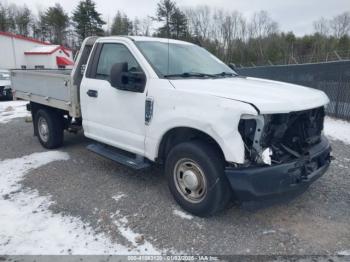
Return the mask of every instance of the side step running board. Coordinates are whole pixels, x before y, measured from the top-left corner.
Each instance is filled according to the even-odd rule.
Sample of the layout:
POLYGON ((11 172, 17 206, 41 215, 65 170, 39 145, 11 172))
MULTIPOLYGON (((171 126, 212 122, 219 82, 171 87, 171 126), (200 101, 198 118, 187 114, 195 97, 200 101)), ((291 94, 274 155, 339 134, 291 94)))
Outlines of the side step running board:
POLYGON ((150 161, 141 156, 132 154, 128 152, 105 145, 97 143, 98 144, 91 144, 87 146, 87 149, 97 154, 114 161, 116 162, 132 168, 136 170, 146 169, 147 168, 151 166, 150 161))

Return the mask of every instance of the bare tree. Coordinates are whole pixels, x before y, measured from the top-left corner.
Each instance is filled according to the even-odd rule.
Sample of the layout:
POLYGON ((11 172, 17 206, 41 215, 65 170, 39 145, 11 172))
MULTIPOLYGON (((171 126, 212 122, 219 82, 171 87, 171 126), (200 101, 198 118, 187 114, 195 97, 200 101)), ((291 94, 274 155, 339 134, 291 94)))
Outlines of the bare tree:
POLYGON ((151 34, 153 19, 149 16, 148 16, 144 18, 140 21, 139 27, 140 29, 140 34, 144 36, 150 36, 151 34))
POLYGON ((243 36, 242 33, 244 29, 242 27, 245 23, 245 21, 241 13, 234 11, 235 12, 225 14, 222 22, 221 27, 222 34, 224 47, 226 48, 231 45, 235 40, 239 40, 243 36))
POLYGON ((278 32, 278 26, 277 22, 273 21, 271 17, 269 15, 267 11, 259 11, 261 12, 254 13, 250 23, 250 29, 251 37, 259 38, 263 38, 278 32))
POLYGON ((330 31, 329 25, 329 21, 323 17, 321 17, 321 18, 313 23, 314 31, 319 34, 323 36, 325 36, 329 35, 329 29, 330 31))
POLYGON ((212 21, 210 8, 207 6, 197 6, 199 7, 185 9, 184 11, 186 15, 188 18, 188 25, 190 33, 195 36, 204 39, 209 38, 210 26, 212 21))
POLYGON ((215 11, 214 9, 212 20, 212 26, 209 28, 211 29, 210 33, 214 39, 220 42, 221 43, 223 43, 223 35, 222 24, 224 23, 224 19, 225 15, 223 10, 221 9, 216 9, 215 11))
POLYGON ((332 33, 336 38, 340 38, 350 33, 350 12, 345 12, 335 17, 330 21, 330 27, 332 31, 332 33))
POLYGON ((141 33, 140 27, 140 23, 141 23, 139 18, 136 17, 133 22, 133 30, 132 34, 138 36, 136 35, 140 35, 141 33))
POLYGON ((260 57, 263 59, 265 58, 264 52, 264 48, 263 46, 266 41, 264 41, 267 37, 278 32, 278 26, 277 22, 273 21, 272 19, 267 12, 268 11, 261 11, 257 13, 254 13, 250 22, 249 27, 249 37, 252 38, 256 39, 256 40, 258 47, 260 57))

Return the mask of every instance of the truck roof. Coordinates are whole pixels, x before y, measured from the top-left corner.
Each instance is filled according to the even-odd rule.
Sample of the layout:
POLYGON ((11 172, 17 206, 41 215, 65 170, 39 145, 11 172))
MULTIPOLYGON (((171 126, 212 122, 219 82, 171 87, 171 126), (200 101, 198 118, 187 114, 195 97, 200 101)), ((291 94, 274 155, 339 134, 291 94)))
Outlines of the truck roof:
POLYGON ((109 37, 104 37, 98 38, 97 42, 98 41, 109 40, 119 40, 122 38, 126 38, 130 39, 134 41, 151 41, 155 42, 172 43, 181 44, 192 45, 191 43, 179 40, 177 40, 166 38, 153 37, 139 36, 107 36, 109 37))

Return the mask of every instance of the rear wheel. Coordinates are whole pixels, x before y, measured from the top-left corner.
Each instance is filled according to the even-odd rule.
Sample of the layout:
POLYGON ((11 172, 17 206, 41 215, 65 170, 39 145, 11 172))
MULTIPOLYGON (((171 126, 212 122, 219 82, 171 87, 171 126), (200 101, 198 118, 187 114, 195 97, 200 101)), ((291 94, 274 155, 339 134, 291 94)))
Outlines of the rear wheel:
POLYGON ((189 212, 199 216, 209 216, 225 208, 231 197, 231 190, 224 174, 224 161, 215 147, 201 141, 194 141, 182 143, 174 147, 170 152, 167 158, 165 167, 168 180, 169 188, 175 199, 182 208, 189 212))
POLYGON ((63 122, 63 116, 53 111, 49 110, 39 109, 36 114, 34 120, 35 118, 35 123, 36 133, 38 137, 39 141, 45 148, 52 149, 62 146, 63 142, 64 131, 63 122))

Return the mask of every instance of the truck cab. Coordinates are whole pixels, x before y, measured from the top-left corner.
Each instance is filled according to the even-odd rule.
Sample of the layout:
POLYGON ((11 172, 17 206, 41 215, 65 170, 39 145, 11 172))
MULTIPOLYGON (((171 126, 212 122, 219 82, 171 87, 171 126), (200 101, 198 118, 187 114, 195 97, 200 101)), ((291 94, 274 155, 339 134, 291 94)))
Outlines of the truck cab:
POLYGON ((326 95, 321 91, 301 86, 273 81, 239 76, 236 72, 203 48, 183 41, 145 37, 118 36, 114 37, 89 38, 84 41, 71 74, 51 74, 52 86, 57 86, 56 96, 50 91, 34 88, 39 78, 48 80, 50 76, 41 72, 29 72, 13 71, 16 96, 31 101, 29 108, 33 114, 34 131, 45 148, 56 148, 63 144, 63 130, 81 126, 85 136, 98 142, 88 147, 93 151, 118 162, 137 168, 147 167, 151 163, 163 164, 170 191, 176 200, 185 210, 200 216, 209 216, 223 209, 233 197, 240 201, 248 201, 279 196, 284 194, 304 191, 313 181, 325 173, 330 163, 330 145, 322 133, 325 112, 324 108, 329 101, 326 95), (58 98, 64 91, 66 96, 58 98))

